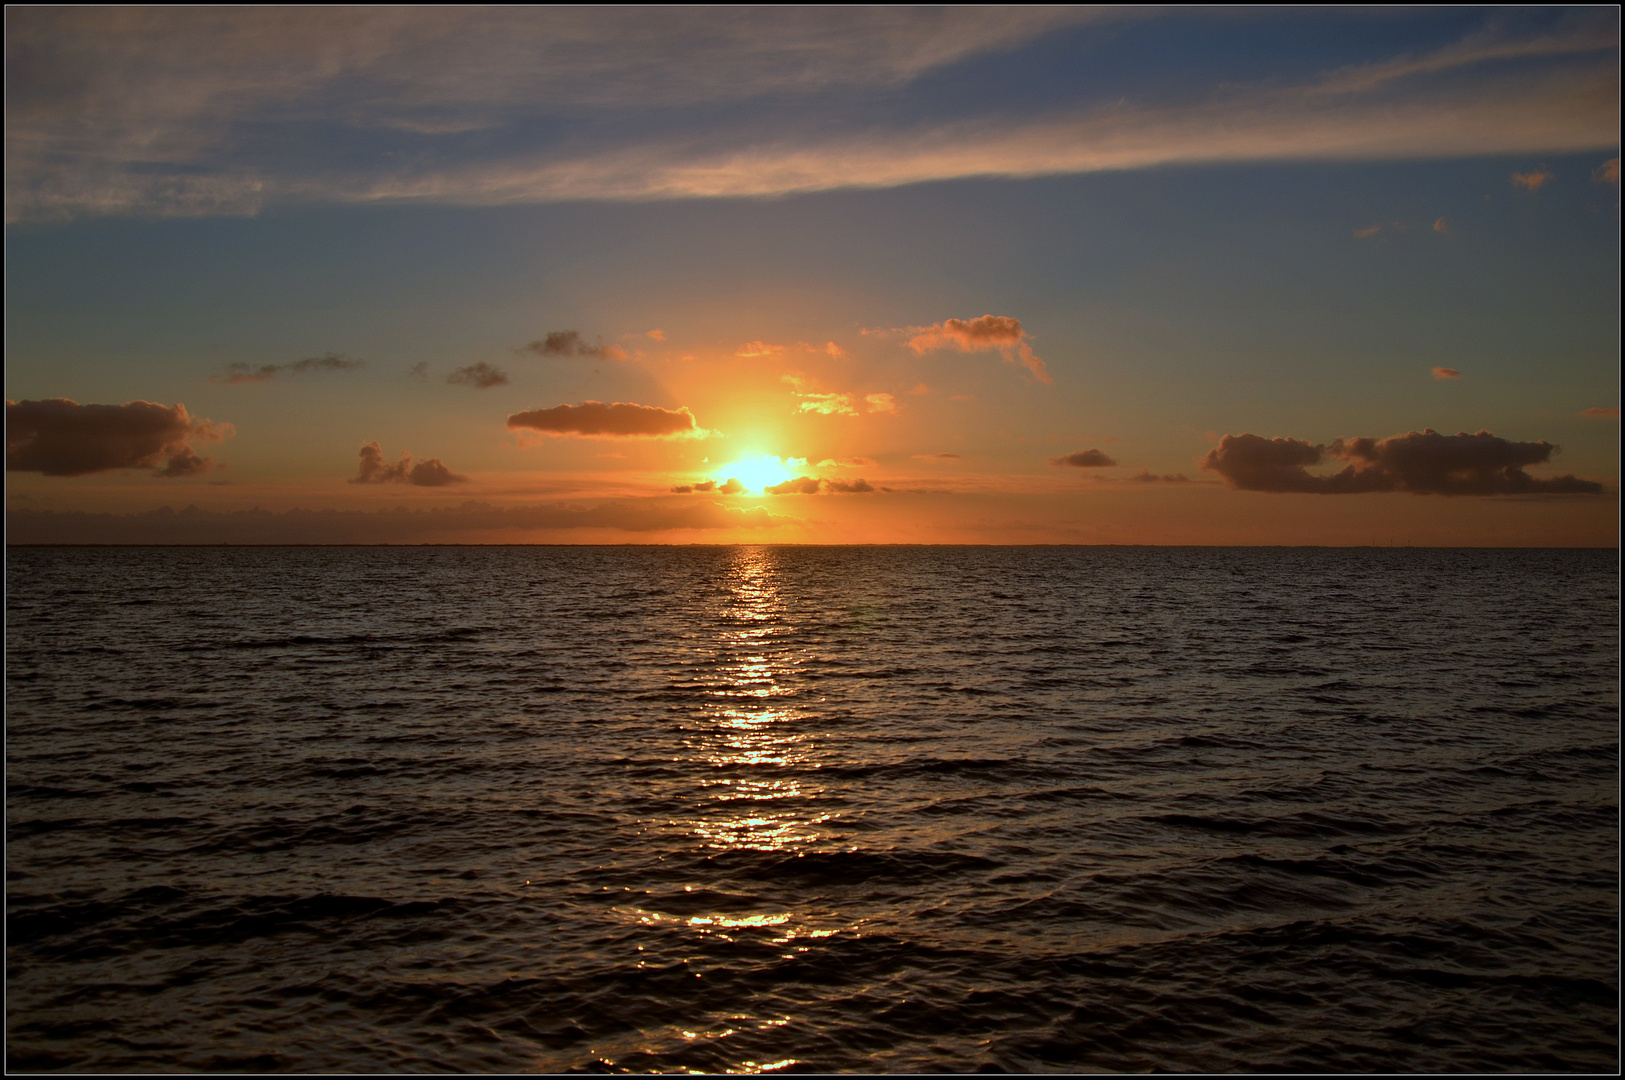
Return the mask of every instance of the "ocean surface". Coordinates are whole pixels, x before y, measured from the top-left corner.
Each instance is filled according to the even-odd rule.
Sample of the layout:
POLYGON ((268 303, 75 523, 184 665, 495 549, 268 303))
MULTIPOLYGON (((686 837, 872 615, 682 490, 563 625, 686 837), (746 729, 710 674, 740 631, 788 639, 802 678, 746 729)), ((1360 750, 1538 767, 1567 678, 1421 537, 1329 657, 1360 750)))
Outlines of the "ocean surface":
POLYGON ((7 1053, 14 1071, 1613 1071, 1618 1063, 1618 553, 1612 550, 750 547, 14 548, 7 551, 7 1053))

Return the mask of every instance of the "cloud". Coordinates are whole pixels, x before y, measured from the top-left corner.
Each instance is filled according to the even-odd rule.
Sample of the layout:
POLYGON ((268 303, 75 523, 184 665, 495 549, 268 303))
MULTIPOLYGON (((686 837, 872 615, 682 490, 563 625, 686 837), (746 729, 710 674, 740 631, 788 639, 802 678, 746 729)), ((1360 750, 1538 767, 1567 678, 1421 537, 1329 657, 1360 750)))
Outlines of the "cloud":
POLYGON ((1555 174, 1543 166, 1538 169, 1527 173, 1512 173, 1511 182, 1514 187, 1520 187, 1532 192, 1536 192, 1547 183, 1555 179, 1555 174))
POLYGON ((662 329, 656 328, 646 332, 646 336, 658 342, 664 342, 666 339, 666 332, 662 329))
POLYGON ((1437 233, 1446 234, 1450 232, 1446 219, 1441 216, 1436 219, 1432 226, 1432 230, 1437 233))
POLYGON ((409 377, 419 381, 426 380, 429 366, 427 362, 419 362, 409 369, 407 373, 409 377))
POLYGON ((912 455, 913 459, 925 461, 948 460, 962 460, 962 456, 954 453, 942 452, 944 453, 926 454, 920 454, 912 455))
POLYGON ((1124 482, 1137 483, 1194 483, 1188 477, 1181 473, 1165 474, 1160 475, 1154 474, 1147 470, 1126 478, 1124 482))
POLYGON ((490 205, 568 200, 755 196, 984 176, 1033 176, 1209 162, 1431 158, 1604 149, 1617 143, 1617 30, 1608 14, 1570 18, 1551 32, 1519 38, 1485 31, 1422 55, 1392 57, 1287 84, 1231 82, 1148 104, 1126 100, 1114 89, 1064 111, 1044 112, 978 99, 974 111, 943 102, 925 119, 894 121, 896 91, 951 64, 1017 47, 1064 25, 1171 17, 1148 9, 750 8, 722 18, 694 9, 513 8, 464 13, 450 8, 310 8, 293 18, 279 8, 40 7, 8 13, 7 208, 11 221, 107 214, 252 214, 269 203, 403 201, 490 205), (329 124, 393 147, 363 163, 331 148, 329 124), (836 93, 852 122, 835 124, 782 105, 825 100, 836 93), (646 122, 693 104, 686 125, 646 122), (479 133, 483 151, 455 153, 458 136, 479 133))
POLYGON ((1436 366, 1431 369, 1431 376, 1436 380, 1454 380, 1463 377, 1460 371, 1452 368, 1440 366, 1436 366))
POLYGON ((1406 491, 1418 494, 1464 495, 1597 493, 1602 485, 1568 475, 1547 479, 1530 478, 1523 468, 1547 462, 1557 448, 1548 442, 1511 442, 1484 431, 1446 436, 1429 429, 1377 440, 1366 437, 1336 440, 1329 446, 1288 438, 1265 439, 1256 435, 1225 436, 1201 461, 1202 468, 1218 473, 1232 490, 1334 494, 1406 491), (1324 456, 1350 462, 1341 472, 1325 476, 1310 474, 1305 467, 1319 463, 1324 456))
MULTIPOLYGON (((871 493, 878 490, 863 479, 845 480, 802 475, 761 488, 763 495, 815 495, 821 492, 848 494, 871 493)), ((691 484, 674 486, 669 490, 675 494, 704 493, 713 492, 726 495, 736 494, 747 490, 741 481, 730 477, 726 482, 720 484, 713 480, 691 484)), ((823 465, 836 463, 823 461, 823 465)))
POLYGON ((876 461, 866 457, 858 456, 841 459, 823 459, 817 463, 818 467, 848 467, 859 468, 876 466, 876 461))
POLYGON ((164 467, 156 470, 156 475, 167 478, 185 477, 199 475, 208 471, 212 468, 211 460, 197 455, 190 447, 183 447, 169 458, 164 467))
POLYGON ((1617 43, 1617 32, 1607 18, 1576 13, 1563 19, 1549 32, 1529 37, 1512 37, 1495 24, 1421 56, 1406 56, 1387 61, 1349 66, 1324 76, 1316 87, 1317 92, 1342 94, 1374 90, 1392 82, 1416 75, 1429 75, 1491 62, 1592 53, 1612 40, 1617 43))
POLYGON ((687 407, 671 410, 632 403, 604 403, 590 400, 577 405, 562 405, 549 409, 526 411, 510 415, 506 422, 507 428, 532 430, 554 435, 573 435, 597 437, 664 437, 679 436, 702 437, 708 433, 699 427, 687 407))
MULTIPOLYGON (((596 359, 624 360, 629 358, 629 354, 616 344, 588 344, 576 330, 551 331, 542 339, 532 341, 516 350, 521 353, 527 353, 546 358, 571 357, 584 357, 596 359)), ((649 336, 653 337, 655 332, 651 332, 649 336)))
POLYGON ((81 404, 66 398, 6 402, 7 470, 37 472, 50 476, 74 476, 125 468, 154 470, 156 475, 170 478, 197 475, 213 467, 209 459, 198 456, 189 445, 195 441, 216 442, 233 435, 233 425, 192 418, 183 404, 168 406, 138 399, 121 405, 81 404))
POLYGON ((900 411, 893 394, 887 393, 872 393, 866 395, 865 399, 870 413, 882 413, 895 415, 900 411))
POLYGON ((798 406, 798 411, 831 415, 842 415, 855 416, 859 415, 855 405, 855 398, 853 394, 824 393, 808 393, 798 395, 802 399, 798 406))
POLYGON ((910 327, 913 336, 907 344, 917 354, 950 346, 966 352, 998 350, 1008 362, 1021 362, 1041 382, 1052 383, 1043 361, 1034 354, 1027 342, 1028 336, 1017 319, 989 314, 968 320, 954 318, 926 327, 910 327))
POLYGON ((769 359, 781 355, 786 351, 783 346, 769 344, 759 340, 755 340, 740 345, 736 351, 735 356, 742 359, 769 359))
POLYGON ((1088 449, 1063 456, 1049 459, 1049 463, 1054 466, 1071 466, 1085 468, 1108 467, 1115 466, 1119 463, 1098 449, 1088 449))
POLYGON ((376 511, 294 509, 278 513, 258 509, 217 513, 190 507, 178 512, 170 508, 130 515, 10 510, 7 515, 9 543, 81 544, 88 543, 149 544, 405 544, 432 542, 497 542, 499 535, 537 531, 598 529, 645 535, 672 530, 708 530, 776 527, 790 520, 755 507, 733 509, 708 501, 651 499, 609 502, 593 506, 563 503, 503 507, 469 501, 460 506, 423 509, 392 508, 376 511))
POLYGON ((1619 158, 1615 157, 1606 161, 1592 172, 1591 177, 1594 183, 1611 185, 1617 188, 1619 184, 1619 158))
POLYGON ((448 376, 446 381, 451 384, 462 384, 481 389, 508 384, 509 379, 506 373, 484 361, 459 368, 448 376))
POLYGON ((838 360, 842 360, 847 359, 848 355, 847 351, 843 347, 832 341, 827 341, 824 347, 824 352, 833 359, 838 360))
POLYGON ((1582 410, 1579 415, 1589 418, 1605 418, 1618 419, 1620 414, 1619 406, 1613 407, 1593 407, 1582 410))
POLYGON ((801 476, 763 489, 765 494, 778 495, 796 494, 815 495, 821 490, 831 493, 850 494, 873 493, 876 489, 865 480, 861 478, 849 481, 805 476, 801 476))
POLYGON ((800 476, 785 481, 779 484, 763 487, 764 494, 778 495, 793 494, 817 494, 820 488, 820 480, 814 477, 806 476, 800 476))
POLYGON ((360 448, 358 474, 348 483, 361 484, 399 482, 420 486, 437 487, 466 482, 468 478, 453 473, 436 457, 414 465, 412 454, 403 452, 399 460, 392 464, 386 464, 380 445, 377 441, 370 441, 360 448))
POLYGON ((1379 225, 1373 225, 1367 227, 1355 229, 1353 235, 1357 238, 1369 238, 1376 235, 1380 232, 1382 227, 1379 225))
POLYGON ((329 352, 320 356, 306 358, 286 364, 270 364, 253 367, 244 363, 232 363, 223 375, 210 376, 208 381, 212 383, 240 384, 264 382, 282 374, 299 375, 315 372, 346 371, 357 370, 367 366, 364 361, 329 352))

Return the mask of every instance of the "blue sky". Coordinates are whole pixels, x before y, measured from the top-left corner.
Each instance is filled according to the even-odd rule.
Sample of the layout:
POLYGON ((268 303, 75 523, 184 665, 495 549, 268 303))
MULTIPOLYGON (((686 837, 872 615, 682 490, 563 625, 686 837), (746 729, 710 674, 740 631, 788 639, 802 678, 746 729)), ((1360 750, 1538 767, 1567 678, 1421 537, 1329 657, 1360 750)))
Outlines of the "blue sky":
MULTIPOLYGON (((1349 517, 1379 519, 1394 542, 1616 543, 1618 369, 1617 13, 1615 8, 1129 11, 1057 9, 260 9, 12 9, 8 10, 7 401, 154 402, 217 425, 201 436, 178 426, 88 472, 54 476, 8 450, 10 510, 136 512, 192 502, 208 512, 532 504, 565 498, 682 511, 672 530, 538 529, 522 539, 1349 542, 1349 517), (1509 447, 1557 444, 1525 474, 1467 491, 1392 472, 1338 496, 1262 488, 1212 454, 1228 434, 1321 445, 1425 431, 1492 432, 1509 447), (692 411, 706 435, 668 439, 517 430, 504 417, 588 400, 692 411), (818 497, 673 493, 764 453, 824 484, 818 497), (447 464, 456 484, 355 483, 358 446, 447 464), (599 353, 545 358, 523 346, 571 329, 599 353), (951 336, 983 315, 1011 321, 1008 341, 951 336), (447 378, 480 363, 507 379, 487 387, 447 378), (208 466, 160 468, 186 438, 208 466), (1098 448, 1113 467, 1052 465, 1052 460, 1098 448), (229 381, 234 364, 273 372, 256 382, 229 381), (1019 348, 1041 357, 1052 383, 1022 366, 1019 348), (836 495, 861 473, 878 491, 836 495), (1539 487, 1569 473, 1591 488, 1539 487)), ((36 436, 101 439, 95 424, 36 436)), ((1323 453, 1316 476, 1345 467, 1323 453)))

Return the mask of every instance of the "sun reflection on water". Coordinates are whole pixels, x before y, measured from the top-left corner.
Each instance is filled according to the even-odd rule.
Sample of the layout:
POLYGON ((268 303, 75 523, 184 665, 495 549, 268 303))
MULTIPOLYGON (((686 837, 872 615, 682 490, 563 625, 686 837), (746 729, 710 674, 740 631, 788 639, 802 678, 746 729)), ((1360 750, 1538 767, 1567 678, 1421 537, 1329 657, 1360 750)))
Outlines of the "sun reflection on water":
MULTIPOLYGON (((824 786, 816 777, 817 735, 803 728, 792 610, 781 590, 780 571, 771 548, 738 548, 720 583, 722 594, 706 618, 714 630, 680 678, 687 688, 700 690, 697 713, 689 713, 687 747, 704 778, 684 793, 685 807, 665 823, 710 858, 739 858, 742 878, 737 888, 713 881, 705 889, 734 889, 732 897, 693 903, 672 895, 614 909, 618 916, 651 928, 668 928, 717 944, 745 942, 774 949, 784 961, 796 959, 821 939, 848 929, 834 911, 813 912, 764 890, 752 880, 758 872, 830 839, 827 823, 839 811, 823 800, 824 786)), ((732 1013, 668 1028, 652 1042, 675 1037, 686 1043, 735 1044, 744 1032, 759 1033, 791 1022, 781 1013, 754 1016, 732 1013)), ((740 1047, 725 1055, 738 1063, 721 1069, 727 1073, 777 1072, 798 1064, 798 1060, 740 1047)), ((701 887, 685 886, 685 895, 701 887)))
POLYGON ((729 850, 783 851, 815 839, 828 815, 807 810, 819 791, 800 777, 797 767, 809 762, 810 736, 795 731, 796 708, 790 656, 776 643, 786 635, 785 608, 770 550, 761 548, 740 548, 725 580, 727 595, 719 613, 722 626, 714 643, 706 727, 696 749, 715 777, 703 783, 694 818, 685 823, 707 847, 729 850))

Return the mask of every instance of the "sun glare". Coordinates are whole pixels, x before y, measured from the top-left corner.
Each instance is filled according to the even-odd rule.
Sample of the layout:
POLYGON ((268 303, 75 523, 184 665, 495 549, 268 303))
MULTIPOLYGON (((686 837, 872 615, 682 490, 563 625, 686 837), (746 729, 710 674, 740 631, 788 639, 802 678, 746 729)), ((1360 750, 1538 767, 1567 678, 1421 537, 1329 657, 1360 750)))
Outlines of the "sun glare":
POLYGON ((760 492, 767 487, 795 478, 794 466, 806 464, 800 459, 783 459, 764 454, 754 457, 743 458, 715 472, 715 478, 720 482, 731 478, 736 479, 749 491, 760 492))

